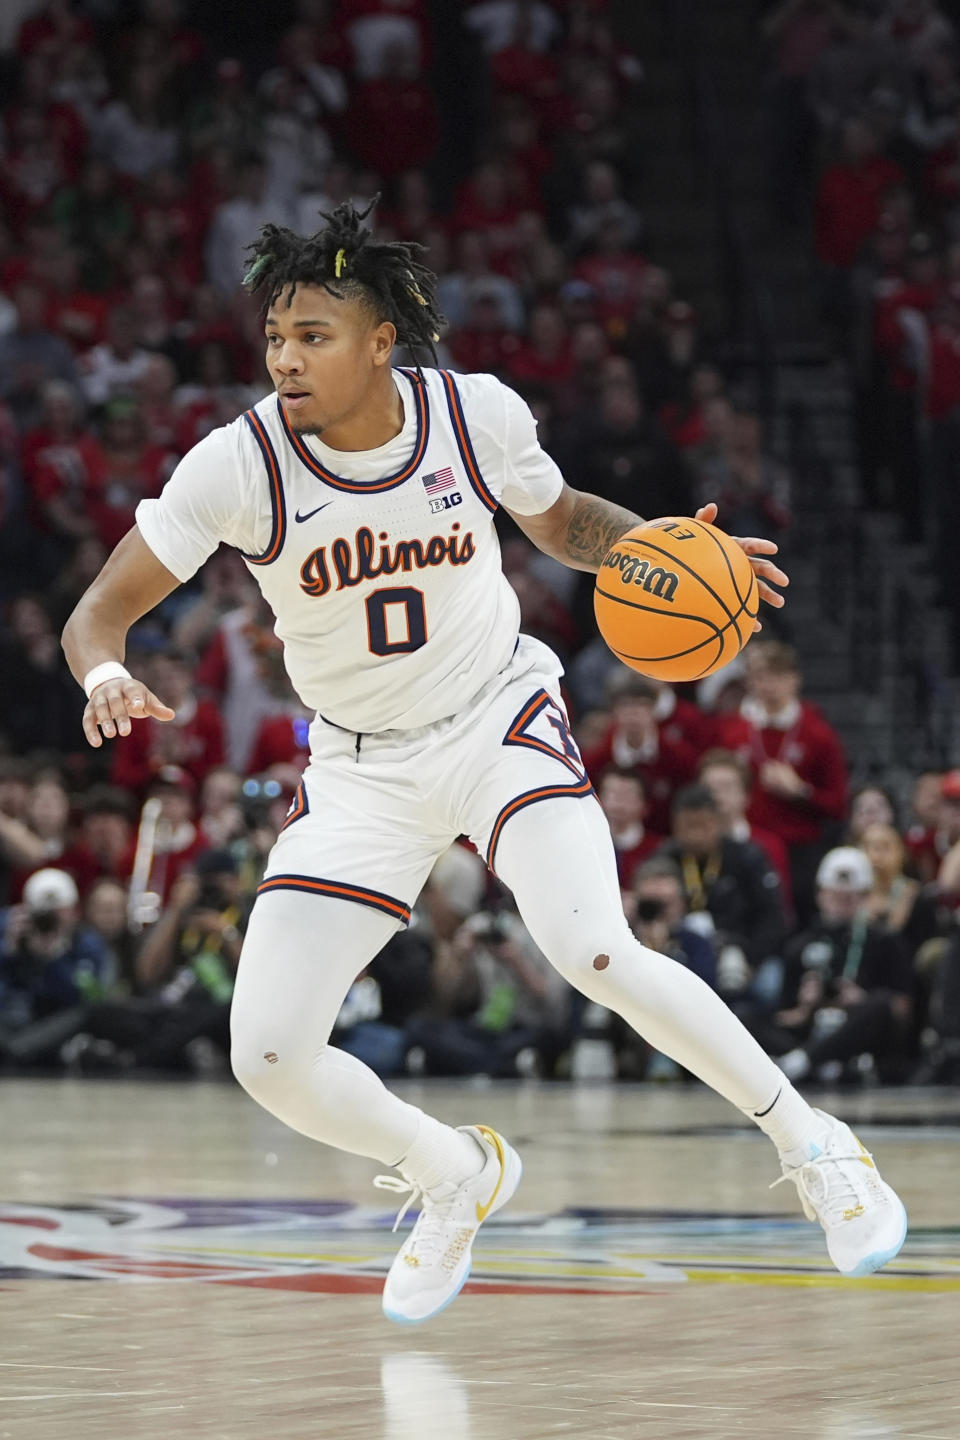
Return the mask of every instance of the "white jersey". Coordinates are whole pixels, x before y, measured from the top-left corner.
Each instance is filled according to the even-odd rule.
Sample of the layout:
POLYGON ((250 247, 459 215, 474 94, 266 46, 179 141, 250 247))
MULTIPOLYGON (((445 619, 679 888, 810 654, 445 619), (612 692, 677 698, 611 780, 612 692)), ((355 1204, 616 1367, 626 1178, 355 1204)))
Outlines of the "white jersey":
POLYGON ((182 460, 158 499, 141 501, 136 513, 138 528, 154 555, 183 583, 223 541, 239 549, 273 611, 292 685, 305 704, 336 725, 360 733, 420 727, 456 713, 508 664, 518 641, 519 603, 502 570, 493 517, 499 503, 520 514, 539 514, 557 501, 563 485, 559 470, 537 443, 535 421, 524 401, 493 377, 436 371, 395 370, 406 419, 398 437, 370 452, 341 452, 292 431, 277 396, 272 394, 231 424, 213 431, 182 460))

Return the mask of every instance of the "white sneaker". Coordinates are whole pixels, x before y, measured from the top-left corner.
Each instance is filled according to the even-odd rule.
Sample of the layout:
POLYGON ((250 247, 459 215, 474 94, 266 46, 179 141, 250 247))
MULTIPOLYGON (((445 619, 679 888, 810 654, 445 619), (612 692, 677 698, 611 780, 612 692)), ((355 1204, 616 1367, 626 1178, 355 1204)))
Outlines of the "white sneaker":
POLYGON ((806 1218, 819 1221, 826 1234, 828 1252, 837 1269, 846 1276, 864 1276, 879 1269, 899 1253, 907 1234, 907 1218, 904 1206, 892 1188, 881 1180, 873 1159, 847 1125, 820 1110, 813 1111, 824 1121, 823 1134, 810 1144, 807 1158, 781 1157, 783 1173, 771 1188, 790 1179, 797 1185, 806 1218))
POLYGON ((378 1176, 373 1182, 378 1188, 410 1193, 394 1224, 395 1231, 410 1205, 419 1200, 422 1210, 412 1231, 390 1267, 383 1293, 383 1312, 387 1318, 400 1323, 419 1323, 439 1313, 456 1297, 470 1274, 472 1244, 481 1223, 505 1204, 515 1192, 523 1171, 519 1156, 499 1134, 484 1125, 457 1127, 473 1136, 487 1156, 481 1172, 458 1185, 449 1182, 426 1193, 414 1182, 393 1176, 378 1176))

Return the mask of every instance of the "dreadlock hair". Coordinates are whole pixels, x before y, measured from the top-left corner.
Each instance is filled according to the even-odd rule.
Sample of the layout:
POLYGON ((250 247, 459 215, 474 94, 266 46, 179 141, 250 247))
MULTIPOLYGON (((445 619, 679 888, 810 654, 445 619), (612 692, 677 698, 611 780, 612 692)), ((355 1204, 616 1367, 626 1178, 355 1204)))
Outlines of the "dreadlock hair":
POLYGON ((362 224, 380 198, 378 194, 361 212, 348 200, 329 213, 319 212, 327 224, 311 236, 298 235, 289 229, 269 224, 263 227, 256 242, 248 248, 251 258, 242 283, 251 294, 260 294, 265 314, 286 289, 291 302, 298 284, 322 287, 337 299, 356 299, 374 313, 376 322, 388 321, 395 326, 398 343, 414 351, 425 349, 436 364, 436 344, 444 318, 436 307, 436 276, 415 257, 426 248, 414 242, 373 240, 370 228, 362 224))

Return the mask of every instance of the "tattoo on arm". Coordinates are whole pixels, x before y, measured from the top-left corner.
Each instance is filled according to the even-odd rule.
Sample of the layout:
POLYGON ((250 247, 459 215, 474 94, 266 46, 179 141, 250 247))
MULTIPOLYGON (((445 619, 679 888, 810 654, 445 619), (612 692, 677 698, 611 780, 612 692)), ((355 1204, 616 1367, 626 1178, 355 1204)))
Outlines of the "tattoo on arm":
POLYGON ((596 571, 610 547, 624 534, 636 525, 643 523, 639 516, 596 496, 582 495, 578 500, 571 516, 563 543, 563 558, 576 567, 596 571))

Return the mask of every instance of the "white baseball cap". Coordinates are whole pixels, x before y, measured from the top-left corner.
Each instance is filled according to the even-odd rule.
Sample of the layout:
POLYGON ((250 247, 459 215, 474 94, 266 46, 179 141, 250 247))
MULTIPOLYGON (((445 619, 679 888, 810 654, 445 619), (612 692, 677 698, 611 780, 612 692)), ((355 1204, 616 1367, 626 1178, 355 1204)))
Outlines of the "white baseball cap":
POLYGON ((852 846, 842 846, 831 850, 824 856, 817 871, 816 882, 818 886, 843 890, 866 892, 872 888, 874 876, 871 864, 864 852, 852 846))
POLYGON ((79 896, 77 886, 70 874, 57 868, 47 867, 37 871, 28 878, 23 889, 23 900, 28 909, 33 912, 43 912, 72 906, 78 903, 79 896))

